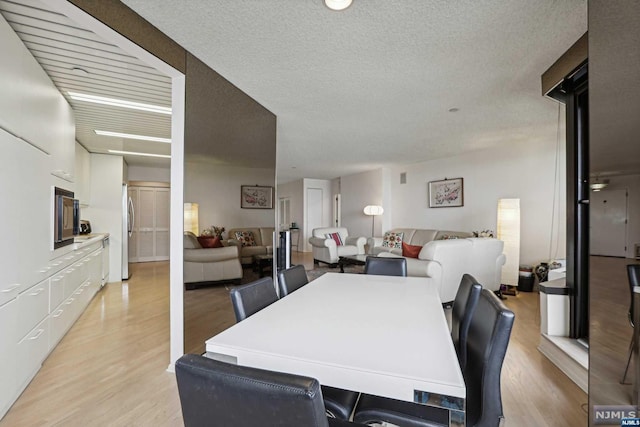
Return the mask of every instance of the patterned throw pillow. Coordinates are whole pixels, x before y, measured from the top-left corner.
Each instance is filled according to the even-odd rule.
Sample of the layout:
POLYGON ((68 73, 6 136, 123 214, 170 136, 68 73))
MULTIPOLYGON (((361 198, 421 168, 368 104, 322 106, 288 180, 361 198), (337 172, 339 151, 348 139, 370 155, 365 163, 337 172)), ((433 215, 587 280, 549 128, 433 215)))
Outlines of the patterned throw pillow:
POLYGON ((251 246, 256 246, 256 242, 252 231, 236 231, 235 234, 235 238, 240 242, 242 247, 251 246))
POLYGON ((453 235, 442 235, 436 240, 448 240, 459 239, 459 236, 453 235))
POLYGON ((339 233, 335 232, 337 233, 329 233, 324 236, 327 237, 325 238, 334 240, 337 246, 340 246, 344 244, 341 237, 339 233))
POLYGON ((386 247, 394 249, 395 248, 401 249, 402 247, 403 238, 404 232, 386 232, 383 239, 382 247, 386 247))

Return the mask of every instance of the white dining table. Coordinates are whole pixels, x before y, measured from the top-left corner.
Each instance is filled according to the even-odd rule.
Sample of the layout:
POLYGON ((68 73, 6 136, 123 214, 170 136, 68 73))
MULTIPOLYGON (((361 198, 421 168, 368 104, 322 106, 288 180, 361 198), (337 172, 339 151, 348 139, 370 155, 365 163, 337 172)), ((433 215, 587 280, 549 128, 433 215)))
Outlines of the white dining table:
POLYGON ((308 376, 317 378, 321 384, 405 401, 441 407, 449 410, 453 426, 464 422, 466 388, 436 286, 427 278, 382 276, 355 274, 327 273, 253 315, 206 341, 206 356, 241 365, 308 376))

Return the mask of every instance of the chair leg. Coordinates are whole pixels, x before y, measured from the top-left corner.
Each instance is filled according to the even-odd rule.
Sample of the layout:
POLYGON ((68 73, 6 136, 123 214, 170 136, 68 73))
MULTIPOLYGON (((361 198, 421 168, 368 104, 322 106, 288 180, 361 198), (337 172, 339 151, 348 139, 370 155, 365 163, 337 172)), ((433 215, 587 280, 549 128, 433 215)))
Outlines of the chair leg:
POLYGON ((623 384, 631 384, 629 383, 625 383, 626 378, 630 364, 631 359, 633 351, 634 344, 635 338, 635 332, 631 340, 628 353, 628 359, 624 373, 622 379, 620 383, 623 384))

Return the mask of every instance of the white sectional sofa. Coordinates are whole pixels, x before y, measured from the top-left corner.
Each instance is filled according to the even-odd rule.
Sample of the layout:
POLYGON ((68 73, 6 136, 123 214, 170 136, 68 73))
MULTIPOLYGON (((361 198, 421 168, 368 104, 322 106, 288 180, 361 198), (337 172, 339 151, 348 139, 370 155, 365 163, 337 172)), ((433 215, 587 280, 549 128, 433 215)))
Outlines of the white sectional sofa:
MULTIPOLYGON (((501 268, 506 259, 503 253, 503 241, 491 238, 473 238, 471 233, 461 232, 402 228, 390 230, 395 233, 403 232, 403 241, 408 244, 422 247, 417 258, 406 257, 408 276, 426 277, 433 278, 438 287, 441 300, 445 303, 451 302, 455 298, 462 275, 468 273, 475 277, 485 288, 495 291, 500 288, 501 268)), ((397 257, 402 257, 402 249, 382 247, 383 238, 369 238, 369 253, 376 256, 397 257)))

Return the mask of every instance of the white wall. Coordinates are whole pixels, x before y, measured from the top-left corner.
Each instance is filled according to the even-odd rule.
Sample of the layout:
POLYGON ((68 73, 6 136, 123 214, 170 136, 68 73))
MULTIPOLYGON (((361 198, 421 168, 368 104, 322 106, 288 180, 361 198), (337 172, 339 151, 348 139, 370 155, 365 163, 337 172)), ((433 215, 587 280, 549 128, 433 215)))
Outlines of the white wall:
POLYGON ((466 231, 489 229, 496 231, 497 201, 501 198, 521 198, 521 241, 520 264, 534 264, 552 259, 565 257, 566 223, 566 198, 564 141, 560 155, 560 200, 556 204, 556 215, 553 240, 551 236, 552 212, 554 189, 556 141, 541 141, 537 144, 515 143, 509 147, 472 153, 450 158, 391 168, 390 173, 391 209, 384 208, 392 213, 392 227, 409 227, 466 231), (464 206, 456 208, 428 208, 428 181, 441 180, 445 178, 464 178, 464 206), (400 172, 407 172, 407 184, 399 184, 400 172))
POLYGON ((290 198, 290 214, 291 222, 297 223, 298 227, 303 230, 304 228, 303 190, 303 180, 298 180, 278 185, 277 190, 277 199, 286 198, 290 198))
POLYGON ((276 222, 276 209, 241 209, 240 204, 240 198, 241 185, 253 185, 274 186, 274 169, 247 168, 192 162, 186 162, 185 167, 185 187, 184 202, 199 203, 199 225, 200 231, 212 225, 223 226, 227 229, 242 227, 273 227, 276 222))
POLYGON ((640 175, 627 175, 623 176, 616 176, 608 177, 610 184, 603 191, 603 193, 609 190, 620 189, 626 189, 628 192, 627 207, 627 218, 628 220, 626 234, 627 258, 634 258, 634 248, 636 244, 640 246, 640 175))
POLYGON ((171 181, 171 171, 169 167, 164 168, 162 167, 151 167, 134 165, 130 165, 128 169, 128 181, 142 181, 163 182, 167 182, 167 183, 171 181))
MULTIPOLYGON (((341 205, 342 203, 341 221, 342 225, 348 229, 351 236, 363 236, 370 237, 372 232, 372 217, 364 215, 363 208, 368 205, 378 205, 383 206, 386 215, 392 215, 391 210, 389 205, 384 203, 383 189, 384 185, 383 179, 384 175, 382 169, 377 169, 371 171, 340 177, 341 205)), ((378 236, 382 235, 383 218, 378 215, 375 219, 375 230, 374 235, 378 236)))
POLYGON ((125 164, 122 156, 99 154, 91 154, 91 197, 89 206, 82 210, 83 218, 91 221, 92 231, 96 233, 110 233, 110 263, 109 278, 111 282, 120 281, 122 269, 122 186, 125 175, 125 164))

